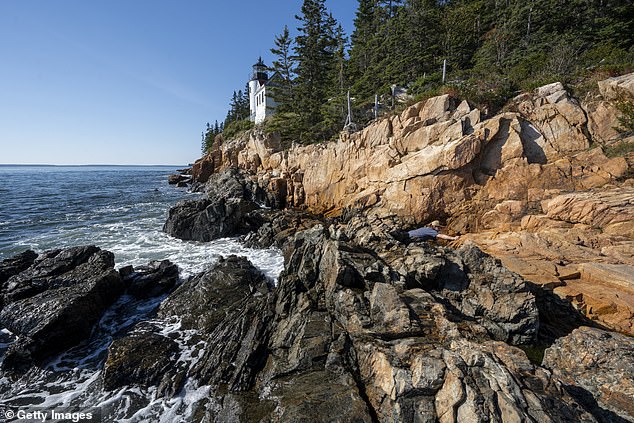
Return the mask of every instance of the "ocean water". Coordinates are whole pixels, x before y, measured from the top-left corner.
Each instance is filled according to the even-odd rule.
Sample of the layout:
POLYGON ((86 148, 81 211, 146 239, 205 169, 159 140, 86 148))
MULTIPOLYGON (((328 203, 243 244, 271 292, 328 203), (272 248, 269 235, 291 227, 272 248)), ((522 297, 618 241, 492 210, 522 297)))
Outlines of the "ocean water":
MULTIPOLYGON (((167 175, 175 171, 175 167, 70 167, 0 166, 0 260, 30 248, 38 252, 48 249, 79 245, 94 244, 114 253, 117 266, 146 264, 150 260, 167 258, 178 265, 184 278, 211 265, 222 255, 236 254, 245 256, 274 281, 284 267, 281 251, 246 249, 235 239, 223 239, 208 243, 186 242, 169 237, 161 231, 169 207, 180 200, 197 196, 167 184, 167 175)), ((181 330, 179 321, 162 321, 155 318, 154 312, 164 297, 140 300, 124 295, 107 311, 95 328, 91 337, 75 347, 30 370, 18 379, 0 374, 0 422, 3 413, 24 411, 98 412, 102 422, 191 422, 200 420, 198 416, 214 411, 209 396, 211 388, 188 376, 180 392, 169 398, 162 397, 154 387, 126 386, 113 391, 103 390, 102 374, 108 348, 114 339, 124 336, 141 323, 176 341, 179 346, 177 366, 186 371, 195 364, 206 344, 194 332, 181 330)), ((0 355, 17 338, 6 329, 0 328, 0 355)))
POLYGON ((38 252, 54 248, 93 244, 114 253, 117 267, 146 264, 151 260, 168 259, 177 264, 184 276, 199 272, 217 260, 218 256, 234 254, 246 256, 269 277, 277 278, 284 262, 279 251, 246 249, 236 239, 226 238, 207 243, 182 241, 168 236, 161 231, 170 206, 183 199, 196 197, 197 195, 167 184, 167 175, 174 173, 177 167, 109 166, 0 166, 0 261, 30 248, 38 252))

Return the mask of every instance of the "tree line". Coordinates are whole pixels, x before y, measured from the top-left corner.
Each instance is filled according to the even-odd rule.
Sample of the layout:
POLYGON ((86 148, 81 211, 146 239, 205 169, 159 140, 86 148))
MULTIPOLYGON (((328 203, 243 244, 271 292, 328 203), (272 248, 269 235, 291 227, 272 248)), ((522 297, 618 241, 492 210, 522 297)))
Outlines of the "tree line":
MULTIPOLYGON (((266 130, 279 130, 285 140, 307 143, 329 139, 343 129, 347 114, 347 93, 349 89, 353 102, 353 116, 360 125, 372 118, 375 95, 379 96, 384 109, 390 108, 391 86, 405 87, 412 98, 417 99, 452 90, 493 114, 519 91, 556 81, 572 84, 593 73, 618 74, 634 70, 634 3, 630 0, 359 0, 352 34, 348 37, 321 0, 304 0, 297 21, 297 36, 293 38, 287 26, 274 38, 272 71, 277 73, 277 86, 273 96, 278 105, 275 115, 265 123, 266 130), (442 82, 442 64, 447 63, 447 80, 442 82)), ((248 119, 248 93, 246 101, 246 116, 237 111, 239 92, 232 100, 225 127, 234 119, 248 119)))

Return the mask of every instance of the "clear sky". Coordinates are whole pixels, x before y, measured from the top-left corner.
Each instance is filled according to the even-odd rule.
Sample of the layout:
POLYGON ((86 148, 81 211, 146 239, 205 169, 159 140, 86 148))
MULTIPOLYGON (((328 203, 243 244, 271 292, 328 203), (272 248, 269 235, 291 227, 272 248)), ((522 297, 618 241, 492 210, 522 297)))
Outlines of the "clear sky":
MULTIPOLYGON (((286 23, 294 34, 302 0, 266 1, 240 0, 0 0, 0 163, 25 164, 188 164, 200 156, 201 135, 206 123, 224 119, 232 92, 244 88, 253 66, 260 54, 269 65, 274 37, 281 32, 286 23)), ((350 34, 357 5, 357 0, 327 0, 328 8, 350 34)))

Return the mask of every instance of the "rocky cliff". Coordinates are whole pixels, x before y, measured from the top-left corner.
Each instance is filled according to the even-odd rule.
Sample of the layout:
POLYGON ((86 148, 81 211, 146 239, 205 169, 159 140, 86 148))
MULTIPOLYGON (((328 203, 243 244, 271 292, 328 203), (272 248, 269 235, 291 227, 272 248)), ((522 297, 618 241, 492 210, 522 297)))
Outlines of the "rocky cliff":
MULTIPOLYGON (((108 349, 101 359, 94 351, 82 358, 100 370, 82 384, 82 393, 68 403, 80 408, 101 403, 100 414, 109 421, 140 416, 159 400, 167 405, 190 399, 177 421, 234 422, 483 422, 487 421, 586 422, 623 422, 634 418, 630 405, 633 360, 631 338, 583 327, 567 336, 563 335, 585 321, 544 292, 535 292, 528 283, 468 242, 457 250, 435 245, 402 243, 389 234, 383 221, 357 216, 340 223, 313 220, 308 229, 291 230, 283 223, 292 219, 287 212, 266 211, 269 220, 250 236, 250 242, 264 246, 272 241, 284 249, 285 269, 275 286, 244 258, 232 256, 219 260, 214 267, 183 282, 174 289, 174 267, 168 262, 155 262, 144 268, 112 270, 109 253, 89 246, 35 255, 31 252, 1 263, 0 270, 8 276, 2 295, 7 302, 0 319, 20 339, 9 347, 8 357, 21 357, 3 361, 3 370, 14 386, 38 386, 32 379, 42 371, 48 380, 59 373, 67 385, 79 370, 68 371, 62 363, 99 339, 108 349), (524 349, 544 339, 543 326, 559 330, 557 342, 545 352, 544 362, 528 359, 524 349), (19 315, 14 312, 16 301, 39 303, 41 314, 28 309, 19 315), (13 298, 19 287, 37 286, 40 281, 50 281, 44 291, 38 289, 13 298), (104 314, 124 322, 116 325, 94 324, 104 314), (146 316, 131 321, 127 309, 146 308, 146 316), (54 368, 42 365, 61 351, 65 351, 54 368), (153 301, 137 303, 118 296, 124 293, 153 301), (584 360, 576 354, 578 344, 583 342, 584 360), (68 339, 64 345, 52 343, 55 337, 68 339), (602 358, 607 350, 619 351, 606 360, 602 358), (100 305, 117 300, 105 313, 100 305), (38 335, 37 345, 22 342, 38 335), (96 305, 93 298, 105 298, 96 305)), ((4 406, 24 406, 24 394, 15 398, 5 397, 4 406)), ((155 420, 172 418, 159 414, 155 420)))
POLYGON ((72 397, 56 398, 73 407, 98 406, 104 421, 136 420, 264 423, 285 422, 634 422, 634 342, 632 334, 632 228, 634 185, 631 179, 631 157, 608 158, 598 143, 625 142, 604 121, 617 118, 609 93, 630 93, 634 75, 602 83, 603 98, 582 105, 556 83, 517 97, 505 113, 483 121, 478 110, 448 96, 435 97, 331 143, 282 149, 276 137, 255 133, 216 146, 211 155, 195 163, 192 174, 204 196, 172 207, 163 230, 174 237, 202 242, 239 234, 250 247, 281 249, 285 269, 276 281, 269 280, 244 257, 222 257, 212 268, 181 281, 175 266, 166 260, 115 270, 112 253, 90 246, 39 253, 29 251, 0 263, 0 318, 1 354, 3 406, 23 406, 42 390, 55 396, 59 387, 74 383, 80 387, 72 397), (412 242, 401 231, 432 219, 444 219, 454 232, 468 232, 452 245, 412 242))
POLYGON ((273 207, 293 207, 329 217, 343 216, 357 210, 383 219, 396 216, 401 227, 414 227, 435 219, 445 220, 453 232, 463 234, 486 251, 502 259, 506 266, 533 282, 547 287, 605 326, 634 335, 634 222, 634 181, 632 177, 633 155, 608 158, 604 150, 611 145, 634 143, 634 137, 623 137, 618 131, 620 113, 614 102, 624 98, 634 99, 634 74, 599 82, 599 94, 580 100, 573 98, 559 82, 516 97, 501 114, 482 121, 482 112, 446 94, 409 107, 400 114, 378 120, 360 132, 342 135, 337 141, 282 150, 277 136, 253 132, 239 139, 215 144, 213 152, 194 164, 194 178, 203 183, 213 174, 229 168, 240 168, 249 173, 252 181, 266 193, 261 199, 273 207))

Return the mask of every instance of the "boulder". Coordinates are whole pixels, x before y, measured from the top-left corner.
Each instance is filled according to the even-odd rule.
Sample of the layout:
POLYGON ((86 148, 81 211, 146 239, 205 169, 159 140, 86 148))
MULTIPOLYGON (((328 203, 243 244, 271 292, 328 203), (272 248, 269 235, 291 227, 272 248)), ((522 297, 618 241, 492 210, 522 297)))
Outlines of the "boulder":
POLYGON ((260 290, 263 293, 269 291, 265 276, 259 271, 244 257, 230 256, 226 258, 221 258, 212 268, 189 279, 172 292, 161 305, 158 311, 158 316, 162 318, 179 317, 183 329, 195 329, 205 333, 211 331, 225 318, 229 307, 239 309, 242 301, 260 290))
POLYGON ((104 389, 111 391, 128 386, 139 386, 148 388, 154 386, 161 387, 159 396, 168 393, 174 394, 178 392, 178 386, 172 387, 170 391, 164 392, 166 387, 173 384, 173 372, 179 352, 179 346, 175 341, 165 336, 147 331, 135 331, 129 335, 115 340, 108 348, 108 354, 104 366, 102 374, 104 389))
POLYGON ((208 241, 223 237, 235 235, 239 228, 243 217, 248 213, 259 207, 255 202, 257 198, 257 192, 254 185, 249 185, 241 174, 234 169, 218 174, 214 174, 205 187, 207 199, 197 200, 185 200, 170 209, 167 219, 163 227, 163 231, 170 235, 183 240, 208 241))
POLYGON ((172 174, 168 176, 168 183, 172 185, 186 184, 190 182, 191 182, 191 177, 180 174, 172 174))
POLYGON ((147 266, 140 266, 135 269, 129 269, 123 277, 123 280, 127 287, 127 293, 139 299, 145 299, 165 294, 169 292, 175 285, 179 278, 179 274, 178 267, 167 259, 162 261, 151 261, 147 266))
POLYGON ((627 98, 634 99, 634 73, 624 75, 610 78, 598 82, 599 90, 604 99, 609 100, 617 100, 624 97, 627 98))
POLYGON ((215 169, 214 164, 213 157, 209 155, 206 155, 200 159, 196 160, 192 167, 191 173, 192 179, 195 182, 203 184, 207 182, 209 178, 214 172, 215 169))
POLYGON ((621 125, 618 119, 622 114, 611 101, 595 101, 583 105, 588 117, 588 130, 594 141, 602 145, 609 145, 619 139, 620 134, 617 130, 621 125))
POLYGON ((532 96, 522 96, 517 99, 517 108, 524 119, 530 122, 543 137, 544 154, 548 160, 553 160, 561 157, 566 154, 582 151, 589 147, 589 141, 584 132, 587 122, 586 114, 578 102, 569 95, 561 83, 554 83, 536 89, 532 96))
POLYGON ((578 398, 581 403, 594 414, 602 417, 601 421, 634 421, 634 405, 631 400, 634 396, 634 339, 620 334, 608 332, 597 328, 582 327, 572 332, 569 336, 562 338, 544 352, 544 366, 550 369, 565 385, 566 390, 578 398))
POLYGON ((94 326, 100 319, 105 310, 123 293, 124 285, 119 274, 114 268, 114 258, 113 254, 93 246, 46 251, 27 269, 9 278, 4 295, 4 307, 0 314, 0 324, 18 336, 18 340, 10 346, 1 367, 8 370, 23 371, 29 366, 76 344, 89 336, 94 326))
POLYGON ((499 261, 484 253, 472 243, 465 243, 457 252, 456 256, 450 258, 439 276, 438 287, 453 304, 466 315, 474 319, 487 329, 493 339, 514 344, 533 344, 536 340, 539 323, 535 298, 525 281, 518 275, 504 268, 499 261))
POLYGON ((0 287, 11 277, 29 268, 39 256, 32 250, 27 250, 13 257, 8 258, 0 262, 0 287))

